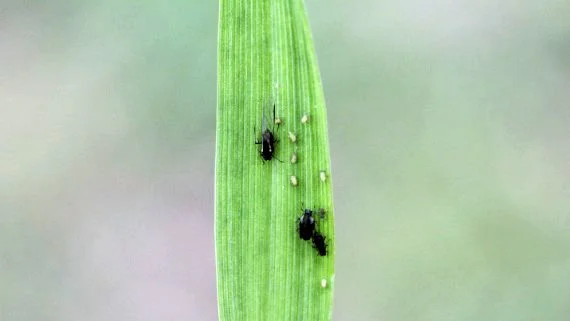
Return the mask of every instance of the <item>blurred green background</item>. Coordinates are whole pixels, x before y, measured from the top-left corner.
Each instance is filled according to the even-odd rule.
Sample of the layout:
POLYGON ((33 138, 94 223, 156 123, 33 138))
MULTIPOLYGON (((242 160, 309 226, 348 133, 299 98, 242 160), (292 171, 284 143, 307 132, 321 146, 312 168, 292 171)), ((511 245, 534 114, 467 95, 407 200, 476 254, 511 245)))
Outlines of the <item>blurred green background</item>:
MULTIPOLYGON (((570 316, 570 3, 563 1, 345 1, 309 1, 307 5, 327 99, 337 225, 337 263, 334 320, 568 320, 570 316)), ((2 1, 0 14, 0 320, 217 320, 213 231, 213 189, 215 137, 217 2, 177 1, 166 3, 116 1, 76 2, 68 1, 2 1)))

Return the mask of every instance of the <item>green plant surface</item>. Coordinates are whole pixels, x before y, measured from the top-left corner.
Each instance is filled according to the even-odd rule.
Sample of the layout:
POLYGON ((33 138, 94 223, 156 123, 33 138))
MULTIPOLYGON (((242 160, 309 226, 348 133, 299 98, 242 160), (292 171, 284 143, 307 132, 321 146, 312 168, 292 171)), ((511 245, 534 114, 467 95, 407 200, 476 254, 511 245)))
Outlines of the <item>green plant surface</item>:
POLYGON ((223 321, 236 320, 255 320, 331 320, 334 283, 334 223, 329 149, 325 103, 309 25, 303 0, 281 0, 273 1, 251 0, 220 0, 218 52, 218 94, 217 115, 215 232, 219 318, 223 321), (317 230, 327 237, 328 256, 319 256, 310 241, 300 239, 297 228, 304 207, 314 210, 317 230), (260 155, 261 145, 256 144, 265 128, 272 129, 277 139, 274 159, 265 162, 260 155), (276 126, 273 121, 273 106, 281 123, 276 126), (325 209, 324 219, 316 214, 319 208, 325 209), (291 162, 292 153, 297 154, 297 162, 291 162), (292 184, 292 175, 297 178, 297 187, 292 184), (290 132, 297 138, 294 143, 289 137, 290 132))

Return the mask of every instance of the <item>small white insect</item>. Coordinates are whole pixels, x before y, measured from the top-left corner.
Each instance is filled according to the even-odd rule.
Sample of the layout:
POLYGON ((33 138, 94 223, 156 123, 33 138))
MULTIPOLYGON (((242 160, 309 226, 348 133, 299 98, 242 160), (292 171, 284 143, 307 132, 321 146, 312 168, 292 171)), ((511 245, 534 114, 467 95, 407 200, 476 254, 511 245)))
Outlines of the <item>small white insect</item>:
POLYGON ((276 117, 274 121, 275 123, 275 124, 279 125, 283 122, 282 121, 280 117, 276 117))
POLYGON ((292 186, 296 186, 298 185, 298 181, 296 176, 292 175, 290 178, 290 181, 292 186))
POLYGON ((327 280, 326 279, 322 279, 321 282, 321 286, 322 288, 326 288, 327 284, 327 280))
POLYGON ((290 163, 291 162, 293 164, 295 164, 297 161, 297 155, 294 151, 291 155, 290 163))
POLYGON ((289 131, 288 134, 288 136, 291 141, 291 142, 295 143, 296 141, 296 137, 294 133, 293 135, 293 133, 289 131))
POLYGON ((320 171, 320 180, 323 182, 327 181, 326 180, 326 175, 325 171, 320 171))
POLYGON ((308 114, 304 114, 301 119, 301 123, 306 124, 309 120, 309 116, 308 114))

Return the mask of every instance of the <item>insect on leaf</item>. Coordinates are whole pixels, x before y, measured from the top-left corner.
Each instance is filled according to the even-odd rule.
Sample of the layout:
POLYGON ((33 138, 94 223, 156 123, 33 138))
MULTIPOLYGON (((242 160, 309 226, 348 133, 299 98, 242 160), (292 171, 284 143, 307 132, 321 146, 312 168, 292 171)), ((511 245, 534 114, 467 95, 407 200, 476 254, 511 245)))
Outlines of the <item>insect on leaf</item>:
POLYGON ((219 320, 224 321, 280 321, 303 320, 320 321, 331 320, 334 285, 334 210, 332 200, 332 184, 325 103, 313 44, 303 0, 220 0, 218 52, 218 94, 216 128, 215 236, 219 320), (298 209, 302 202, 312 209, 325 208, 327 215, 323 218, 313 214, 314 228, 326 241, 326 255, 321 256, 322 251, 314 248, 314 242, 320 243, 320 238, 304 240, 299 237, 299 217, 304 213, 298 209), (263 135, 268 128, 274 135, 274 151, 264 156, 263 135), (289 162, 272 161, 273 156, 286 160, 294 153, 296 160, 289 162), (324 183, 319 177, 319 171, 327 172, 327 179, 324 183), (287 137, 290 131, 296 138, 294 143, 287 137), (303 115, 310 115, 310 120, 302 122, 303 115), (281 122, 278 127, 275 123, 278 118, 281 122), (252 139, 252 128, 256 131, 252 139))

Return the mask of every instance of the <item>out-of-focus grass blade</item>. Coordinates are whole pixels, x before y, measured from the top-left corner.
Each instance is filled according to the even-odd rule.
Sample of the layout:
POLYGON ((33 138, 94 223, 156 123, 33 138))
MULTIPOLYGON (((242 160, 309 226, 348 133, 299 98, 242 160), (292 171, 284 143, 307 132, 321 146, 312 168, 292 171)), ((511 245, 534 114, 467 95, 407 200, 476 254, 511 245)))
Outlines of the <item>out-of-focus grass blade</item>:
POLYGON ((215 227, 219 318, 223 321, 237 320, 252 321, 331 320, 334 283, 334 222, 326 112, 320 77, 303 0, 221 0, 219 20, 217 133, 216 152, 216 220, 215 227), (310 241, 300 240, 297 230, 299 217, 303 212, 303 207, 315 210, 316 228, 327 238, 328 256, 319 256, 310 241), (261 138, 263 113, 268 118, 264 125, 273 130, 278 140, 273 160, 263 161, 259 153, 261 146, 253 143, 261 138), (273 105, 282 124, 273 126, 273 105), (325 209, 324 218, 316 214, 319 208, 325 209), (291 158, 294 153, 297 159, 294 164, 291 158))

